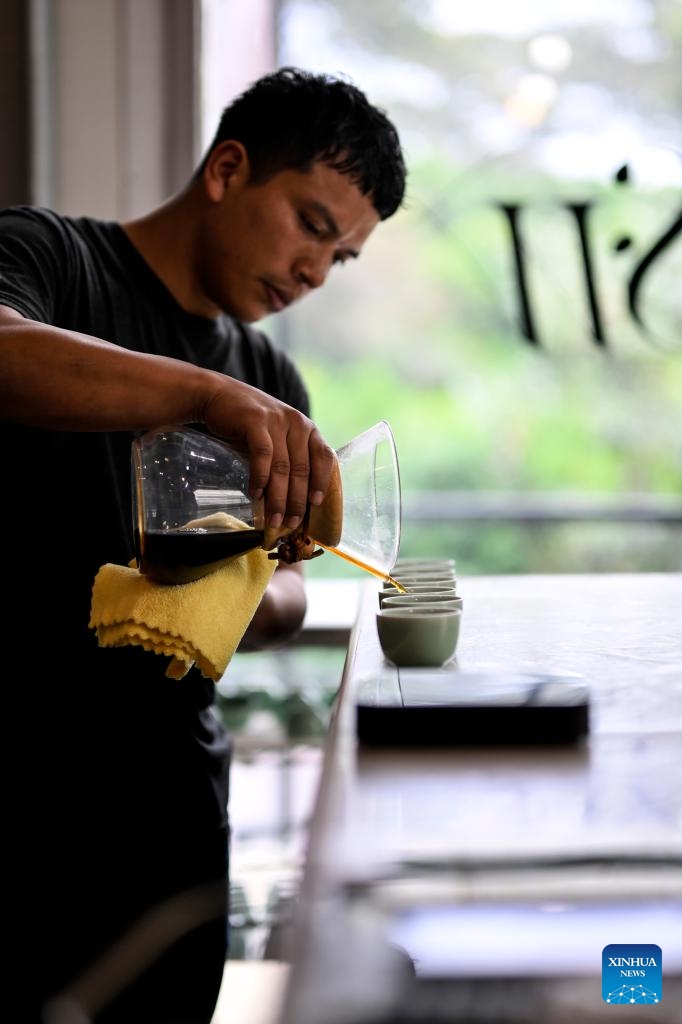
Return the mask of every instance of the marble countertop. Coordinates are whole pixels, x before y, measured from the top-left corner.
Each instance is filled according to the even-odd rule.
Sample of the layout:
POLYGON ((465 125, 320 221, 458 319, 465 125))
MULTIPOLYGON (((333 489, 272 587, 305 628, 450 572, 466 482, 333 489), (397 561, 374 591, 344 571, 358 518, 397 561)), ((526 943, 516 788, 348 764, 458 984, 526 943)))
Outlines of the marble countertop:
MULTIPOLYGON (((343 929, 385 884, 408 879, 413 888, 433 887, 449 902, 486 900, 491 884, 498 894, 529 899, 542 893, 574 899, 648 898, 682 900, 682 574, 637 574, 470 577, 457 581, 465 605, 456 661, 446 669, 456 683, 457 672, 540 672, 577 674, 587 681, 590 694, 589 734, 574 745, 525 747, 362 748, 356 741, 355 704, 358 687, 376 675, 399 672, 383 658, 376 632, 377 587, 365 584, 351 637, 337 707, 329 735, 309 843, 300 922, 300 934, 284 1020, 302 1024, 322 990, 331 991, 340 972, 362 971, 362 958, 344 963, 343 929), (331 905, 339 940, 324 951, 331 905), (349 891, 367 896, 348 901, 349 891)), ((338 1008, 341 1021, 357 1019, 347 998, 338 992, 328 1012, 338 1008)), ((668 962, 682 970, 682 926, 677 948, 668 952, 668 962)), ((602 941, 597 927, 590 941, 602 941)))

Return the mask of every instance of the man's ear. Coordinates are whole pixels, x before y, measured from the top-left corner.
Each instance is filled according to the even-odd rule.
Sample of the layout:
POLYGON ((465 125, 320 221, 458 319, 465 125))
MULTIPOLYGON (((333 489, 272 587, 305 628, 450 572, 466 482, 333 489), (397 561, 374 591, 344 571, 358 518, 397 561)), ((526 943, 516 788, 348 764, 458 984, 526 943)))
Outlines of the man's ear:
POLYGON ((236 140, 225 140, 214 147, 209 156, 205 167, 203 177, 208 197, 214 202, 220 202, 227 188, 237 184, 247 183, 250 175, 250 166, 247 152, 244 146, 236 140))

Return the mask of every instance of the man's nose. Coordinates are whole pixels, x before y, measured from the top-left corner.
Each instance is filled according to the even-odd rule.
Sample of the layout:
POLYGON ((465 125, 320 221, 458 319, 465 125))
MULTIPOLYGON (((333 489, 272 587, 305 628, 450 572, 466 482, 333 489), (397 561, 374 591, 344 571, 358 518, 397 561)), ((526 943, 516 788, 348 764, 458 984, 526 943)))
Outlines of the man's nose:
POLYGON ((303 283, 310 289, 318 288, 323 285, 329 272, 331 265, 331 260, 323 253, 315 253, 299 258, 295 267, 295 275, 297 280, 303 283))

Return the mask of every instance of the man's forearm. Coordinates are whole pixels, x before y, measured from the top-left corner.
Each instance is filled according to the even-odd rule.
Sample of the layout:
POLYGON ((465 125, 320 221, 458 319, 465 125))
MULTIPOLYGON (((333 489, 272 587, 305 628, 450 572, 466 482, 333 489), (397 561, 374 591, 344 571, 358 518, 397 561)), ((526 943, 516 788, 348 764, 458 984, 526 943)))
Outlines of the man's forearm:
POLYGON ((130 351, 102 340, 26 320, 17 314, 12 317, 0 316, 0 406, 2 418, 31 426, 67 430, 121 430, 149 428, 166 423, 187 423, 203 421, 202 401, 216 389, 212 372, 169 358, 130 351))
POLYGON ((309 504, 322 504, 336 457, 309 417, 258 389, 217 372, 171 358, 130 351, 106 341, 27 320, 13 310, 0 306, 0 417, 30 426, 66 430, 99 431, 147 429, 171 424, 204 423, 211 432, 229 441, 248 455, 250 473, 249 490, 254 499, 264 495, 266 524, 271 528, 297 528, 309 504))
POLYGON ((303 572, 301 566, 279 566, 273 576, 240 645, 242 650, 251 651, 280 646, 285 643, 301 629, 307 605, 303 572))

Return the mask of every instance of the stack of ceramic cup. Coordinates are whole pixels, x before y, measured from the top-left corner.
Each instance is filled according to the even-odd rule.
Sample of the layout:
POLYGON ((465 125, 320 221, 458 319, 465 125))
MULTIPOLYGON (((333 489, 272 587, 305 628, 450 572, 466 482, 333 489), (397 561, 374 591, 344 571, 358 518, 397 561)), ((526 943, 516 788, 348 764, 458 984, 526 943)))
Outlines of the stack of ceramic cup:
POLYGON ((456 568, 453 558, 435 557, 426 559, 408 558, 398 561, 391 572, 392 577, 405 592, 399 592, 393 584, 385 583, 379 593, 379 610, 377 614, 377 627, 382 649, 386 657, 396 665, 407 666, 436 667, 443 665, 454 656, 458 641, 462 611, 462 599, 457 593, 456 568))

